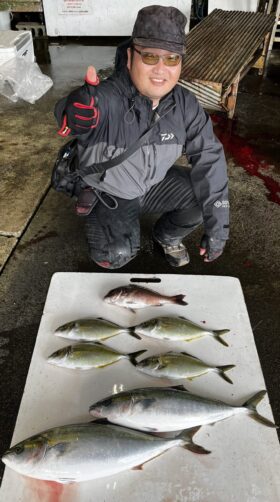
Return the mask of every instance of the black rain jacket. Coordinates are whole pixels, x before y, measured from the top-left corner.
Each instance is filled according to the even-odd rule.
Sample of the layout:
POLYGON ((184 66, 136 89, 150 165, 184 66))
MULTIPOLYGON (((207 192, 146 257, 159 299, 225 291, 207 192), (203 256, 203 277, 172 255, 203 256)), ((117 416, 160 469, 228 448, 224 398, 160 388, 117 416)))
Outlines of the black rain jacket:
MULTIPOLYGON (((98 105, 100 112, 100 120, 97 127, 84 135, 78 136, 78 150, 80 167, 91 166, 118 156, 137 140, 151 125, 153 121, 157 121, 144 145, 122 163, 109 169, 102 175, 98 172, 86 175, 83 179, 89 185, 101 191, 126 199, 132 199, 144 195, 151 187, 163 179, 169 169, 183 153, 186 153, 188 161, 191 165, 190 176, 193 190, 203 215, 205 232, 208 236, 227 241, 229 232, 229 213, 227 168, 223 148, 221 144, 214 135, 211 119, 202 108, 193 94, 178 84, 170 93, 161 99, 157 109, 153 112, 151 100, 139 94, 130 79, 128 71, 124 68, 121 72, 115 74, 95 87, 91 86, 91 93, 98 97, 98 105)), ((67 96, 58 102, 55 109, 55 115, 60 126, 67 111, 67 96)))

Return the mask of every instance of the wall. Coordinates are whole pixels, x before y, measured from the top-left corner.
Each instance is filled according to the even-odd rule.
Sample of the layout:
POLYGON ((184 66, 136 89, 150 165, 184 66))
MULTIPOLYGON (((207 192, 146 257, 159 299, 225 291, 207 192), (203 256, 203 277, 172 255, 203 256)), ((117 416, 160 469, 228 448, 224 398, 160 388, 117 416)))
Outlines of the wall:
MULTIPOLYGON (((145 6, 153 4, 151 0, 71 0, 43 0, 45 16, 46 26, 48 36, 130 36, 138 10, 145 6)), ((191 0, 161 0, 160 4, 166 6, 172 5, 178 8, 187 16, 188 22, 186 32, 189 32, 189 20, 190 16, 191 0)))
POLYGON ((249 11, 256 12, 258 4, 258 0, 208 0, 208 13, 212 12, 215 8, 226 10, 249 11))

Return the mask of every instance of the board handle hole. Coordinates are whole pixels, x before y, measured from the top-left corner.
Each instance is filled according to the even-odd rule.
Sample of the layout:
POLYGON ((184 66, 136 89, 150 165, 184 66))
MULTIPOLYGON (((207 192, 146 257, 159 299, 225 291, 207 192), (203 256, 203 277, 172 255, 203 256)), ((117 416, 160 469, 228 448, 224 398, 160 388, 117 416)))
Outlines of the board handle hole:
POLYGON ((139 278, 135 277, 130 279, 130 282, 135 283, 160 283, 162 279, 154 277, 150 278, 139 278))

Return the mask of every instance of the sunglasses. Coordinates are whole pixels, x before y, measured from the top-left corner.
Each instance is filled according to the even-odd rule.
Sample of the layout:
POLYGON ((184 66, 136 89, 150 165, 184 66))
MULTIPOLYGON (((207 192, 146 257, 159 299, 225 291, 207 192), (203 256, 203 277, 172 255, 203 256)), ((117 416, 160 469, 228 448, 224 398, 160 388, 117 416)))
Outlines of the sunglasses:
POLYGON ((155 65, 160 61, 158 60, 162 59, 165 65, 170 67, 177 66, 180 62, 182 58, 181 55, 177 54, 163 55, 159 55, 148 52, 140 51, 134 47, 133 48, 134 51, 141 55, 142 62, 145 64, 150 65, 155 65))

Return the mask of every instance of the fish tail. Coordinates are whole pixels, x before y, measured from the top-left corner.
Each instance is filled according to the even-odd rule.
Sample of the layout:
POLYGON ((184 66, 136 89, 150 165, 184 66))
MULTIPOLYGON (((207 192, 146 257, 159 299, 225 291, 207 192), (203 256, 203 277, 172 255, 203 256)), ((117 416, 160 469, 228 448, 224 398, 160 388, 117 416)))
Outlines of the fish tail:
POLYGON ((252 412, 249 414, 256 420, 260 422, 269 427, 275 428, 279 427, 271 421, 264 417, 258 413, 256 407, 266 394, 266 390, 261 390, 263 391, 260 391, 254 395, 242 405, 252 412))
POLYGON ((216 339, 218 341, 225 346, 228 346, 228 343, 222 338, 221 338, 222 336, 230 331, 229 329, 225 329, 221 330, 217 330, 213 331, 214 336, 216 339))
POLYGON ((230 370, 236 366, 234 365, 224 365, 222 366, 218 366, 217 369, 220 376, 226 381, 232 384, 233 384, 232 380, 224 373, 230 370))
POLYGON ((191 451, 198 454, 208 454, 212 452, 205 449, 205 448, 193 442, 193 436, 199 431, 200 427, 200 426, 196 427, 195 427, 185 430, 176 437, 180 439, 183 441, 182 447, 191 451))
POLYGON ((146 348, 145 350, 141 350, 139 351, 133 352, 127 355, 127 356, 130 360, 130 362, 134 365, 138 364, 137 363, 137 357, 138 357, 142 354, 146 352, 147 352, 146 348))
POLYGON ((142 337, 139 335, 134 331, 134 327, 131 327, 126 329, 125 328, 124 332, 133 337, 137 339, 142 340, 142 337))
POLYGON ((188 305, 188 304, 185 300, 184 302, 185 295, 181 294, 177 295, 176 295, 172 297, 172 299, 175 304, 182 305, 188 305))

